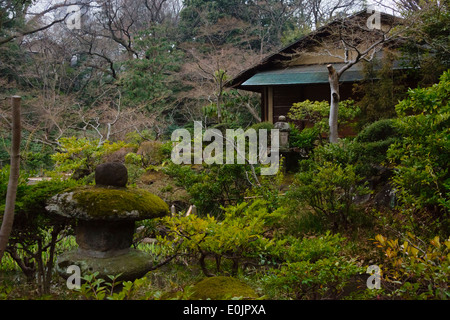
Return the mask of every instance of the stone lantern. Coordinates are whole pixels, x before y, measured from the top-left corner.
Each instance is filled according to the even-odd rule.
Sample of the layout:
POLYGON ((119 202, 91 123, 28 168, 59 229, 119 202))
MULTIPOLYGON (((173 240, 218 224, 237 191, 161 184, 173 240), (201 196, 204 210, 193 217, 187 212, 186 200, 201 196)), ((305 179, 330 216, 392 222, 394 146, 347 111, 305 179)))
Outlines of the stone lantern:
POLYGON ((46 208, 49 212, 76 219, 76 241, 79 247, 72 251, 64 253, 57 258, 56 269, 62 277, 68 278, 67 268, 71 265, 76 265, 80 267, 81 275, 99 272, 98 278, 105 278, 109 275, 120 275, 119 280, 132 281, 145 275, 152 266, 152 256, 148 253, 131 248, 135 226, 135 221, 160 217, 169 214, 169 207, 162 199, 146 190, 126 187, 128 176, 126 167, 119 163, 106 163, 96 167, 95 178, 96 185, 76 188, 54 196, 49 202, 46 208))
POLYGON ((286 121, 286 117, 284 116, 279 116, 278 120, 279 121, 274 124, 274 129, 278 129, 279 131, 279 143, 280 151, 288 151, 289 149, 289 134, 291 129, 289 125, 286 121))

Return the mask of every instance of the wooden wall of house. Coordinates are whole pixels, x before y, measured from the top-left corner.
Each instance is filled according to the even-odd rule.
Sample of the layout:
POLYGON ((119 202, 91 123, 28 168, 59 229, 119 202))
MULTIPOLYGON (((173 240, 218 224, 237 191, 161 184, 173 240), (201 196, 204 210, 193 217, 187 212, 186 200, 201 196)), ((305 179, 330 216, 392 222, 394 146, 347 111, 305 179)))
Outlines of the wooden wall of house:
MULTIPOLYGON (((262 110, 262 120, 269 121, 269 115, 272 113, 272 124, 278 121, 279 116, 283 115, 287 117, 288 112, 294 103, 300 102, 305 100, 316 101, 330 101, 330 91, 329 84, 310 84, 306 85, 274 86, 265 89, 262 95, 262 104, 264 107, 262 110), (273 107, 272 112, 269 111, 270 99, 272 99, 273 107)), ((352 83, 341 83, 340 90, 341 99, 344 100, 352 97, 352 83)), ((291 121, 300 129, 311 126, 310 124, 304 121, 291 121)), ((339 133, 346 136, 354 134, 352 130, 348 128, 342 128, 339 133)))
MULTIPOLYGON (((306 100, 315 101, 326 101, 330 102, 330 88, 328 84, 311 84, 307 85, 277 86, 273 86, 272 93, 273 91, 273 117, 272 121, 275 123, 280 115, 286 116, 293 104, 299 102, 306 100)), ((344 100, 352 97, 352 83, 342 83, 340 86, 340 91, 341 99, 344 100)), ((268 109, 268 102, 269 96, 264 100, 265 109, 268 109)))

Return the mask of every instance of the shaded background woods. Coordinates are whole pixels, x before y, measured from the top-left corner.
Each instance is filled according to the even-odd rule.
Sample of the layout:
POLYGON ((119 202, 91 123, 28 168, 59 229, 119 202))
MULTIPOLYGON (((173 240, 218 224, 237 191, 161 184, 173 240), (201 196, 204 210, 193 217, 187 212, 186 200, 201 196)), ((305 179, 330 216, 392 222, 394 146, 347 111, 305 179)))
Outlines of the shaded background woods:
MULTIPOLYGON (((340 14, 360 9, 355 1, 334 1, 323 4, 319 1, 182 1, 176 0, 134 1, 121 0, 117 1, 80 2, 81 29, 69 29, 64 22, 48 26, 62 16, 67 17, 66 7, 53 7, 45 1, 6 1, 2 7, 2 35, 5 41, 14 35, 49 27, 44 30, 15 38, 3 44, 1 48, 2 97, 17 94, 23 95, 24 121, 24 141, 28 141, 27 150, 37 157, 32 148, 44 157, 60 147, 60 138, 79 134, 100 141, 124 139, 129 132, 136 132, 146 139, 156 139, 194 120, 205 120, 209 122, 226 122, 245 127, 258 119, 259 99, 242 92, 224 90, 225 82, 246 68, 256 63, 267 54, 340 14), (32 15, 36 12, 50 11, 45 15, 32 15)), ((8 156, 3 149, 0 159, 7 162, 8 156)), ((4 129, 7 114, 2 112, 4 129)), ((8 109, 8 104, 2 104, 2 109, 8 109)))

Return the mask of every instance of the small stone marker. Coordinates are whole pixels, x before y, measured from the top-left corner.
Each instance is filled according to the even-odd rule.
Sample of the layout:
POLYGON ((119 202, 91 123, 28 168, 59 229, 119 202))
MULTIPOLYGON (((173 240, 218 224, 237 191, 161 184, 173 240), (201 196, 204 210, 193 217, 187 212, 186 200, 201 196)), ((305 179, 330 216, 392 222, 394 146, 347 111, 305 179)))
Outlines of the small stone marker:
POLYGON ((284 116, 279 116, 278 123, 277 121, 274 125, 274 129, 278 129, 279 131, 279 135, 280 139, 279 144, 280 150, 285 150, 289 149, 289 138, 290 126, 286 121, 286 117, 284 116))

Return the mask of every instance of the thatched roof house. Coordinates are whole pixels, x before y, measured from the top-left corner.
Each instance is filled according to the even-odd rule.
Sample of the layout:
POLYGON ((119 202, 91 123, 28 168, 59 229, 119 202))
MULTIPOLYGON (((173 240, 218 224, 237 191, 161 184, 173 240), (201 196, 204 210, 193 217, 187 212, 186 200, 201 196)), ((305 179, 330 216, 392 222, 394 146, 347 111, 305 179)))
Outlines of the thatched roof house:
MULTIPOLYGON (((345 54, 352 56, 355 52, 345 51, 345 46, 339 46, 345 36, 349 46, 353 45, 363 47, 371 41, 372 34, 380 35, 387 32, 401 20, 389 14, 379 13, 379 30, 368 29, 368 22, 371 18, 371 14, 366 11, 362 11, 344 19, 335 20, 307 35, 279 51, 267 57, 252 67, 243 71, 227 83, 227 87, 261 93, 261 120, 275 123, 280 115, 286 115, 293 104, 308 99, 312 101, 330 100, 330 86, 328 80, 327 64, 333 64, 336 70, 343 66, 345 54)), ((342 100, 353 97, 352 90, 353 84, 364 79, 363 64, 359 62, 343 73, 340 82, 340 95, 342 100)), ((387 46, 385 43, 383 50, 380 46, 371 54, 380 57, 387 46)), ((396 62, 393 67, 401 69, 400 63, 396 62)), ((396 47, 391 41, 390 48, 396 47)))

